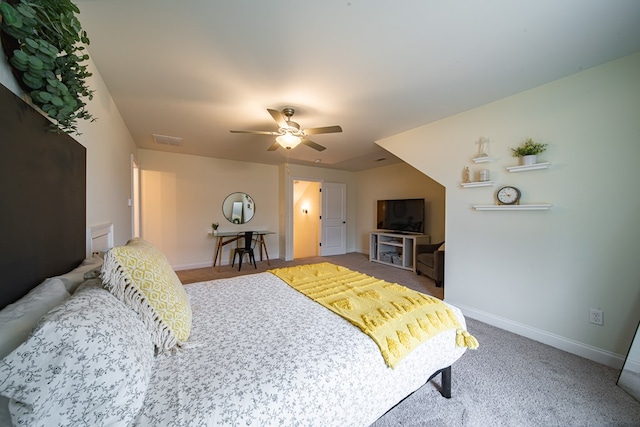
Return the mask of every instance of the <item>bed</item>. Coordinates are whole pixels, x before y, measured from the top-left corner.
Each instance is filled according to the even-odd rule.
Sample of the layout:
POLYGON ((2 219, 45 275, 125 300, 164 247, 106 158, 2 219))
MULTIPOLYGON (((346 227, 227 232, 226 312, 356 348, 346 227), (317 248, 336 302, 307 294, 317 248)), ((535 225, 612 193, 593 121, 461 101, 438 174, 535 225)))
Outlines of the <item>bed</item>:
POLYGON ((393 370, 386 366, 375 343, 353 325, 293 289, 269 272, 225 280, 188 285, 187 289, 194 306, 193 339, 197 346, 177 356, 165 353, 157 358, 145 403, 136 419, 136 425, 248 425, 271 426, 295 425, 312 426, 367 426, 408 395, 427 382, 431 374, 449 366, 462 355, 464 349, 455 345, 455 330, 448 331, 412 353, 393 370), (169 367, 177 363, 186 370, 168 375, 169 367), (276 308, 284 305, 289 309, 283 312, 276 308))
MULTIPOLYGON (((111 286, 118 281, 107 273, 111 250, 103 263, 99 258, 80 266, 82 280, 77 271, 60 277, 70 295, 44 315, 28 338, 3 360, 0 366, 0 393, 13 399, 9 406, 14 422, 29 425, 107 425, 162 426, 239 425, 367 426, 425 383, 436 373, 444 372, 444 383, 450 381, 450 367, 467 349, 456 344, 456 335, 465 327, 464 318, 457 308, 447 305, 460 327, 444 330, 415 348, 392 369, 385 361, 378 345, 357 327, 297 290, 271 272, 267 272, 182 286, 190 309, 190 333, 187 339, 170 339, 169 335, 154 334, 154 319, 144 320, 144 310, 136 306, 136 298, 129 290, 120 295, 111 286)), ((141 239, 134 239, 143 251, 151 250, 153 254, 144 259, 143 275, 136 266, 127 277, 152 277, 153 287, 171 273, 166 260, 156 248, 141 239), (164 267, 147 267, 159 261, 164 267)), ((128 258, 113 270, 126 276, 125 267, 134 256, 127 252, 128 258)), ((443 394, 450 394, 450 384, 443 384, 443 394)))
MULTIPOLYGON (((414 349, 393 369, 387 365, 378 345, 356 326, 307 297, 270 272, 182 286, 159 250, 152 248, 154 260, 163 266, 152 272, 152 287, 165 282, 184 293, 171 300, 189 307, 189 319, 171 315, 158 326, 156 317, 145 313, 135 292, 127 291, 129 282, 118 288, 111 261, 117 250, 113 246, 113 225, 107 224, 86 228, 84 218, 85 149, 65 139, 50 145, 47 120, 42 121, 20 100, 10 96, 0 133, 12 127, 13 140, 3 133, 3 142, 11 143, 14 156, 26 158, 46 145, 51 152, 30 169, 14 167, 4 183, 47 169, 58 181, 43 192, 37 182, 21 187, 21 209, 33 212, 57 212, 53 224, 44 219, 41 227, 18 215, 20 208, 4 214, 1 231, 21 241, 17 249, 4 245, 2 272, 7 278, 0 300, 0 425, 115 425, 122 426, 276 425, 367 426, 437 374, 441 376, 440 392, 450 397, 451 365, 461 357, 467 347, 456 345, 459 329, 465 329, 464 317, 457 308, 446 305, 458 322, 459 328, 445 330, 414 349), (21 143, 31 132, 37 134, 34 144, 21 143), (188 338, 175 332, 188 323, 188 338)), ((15 197, 7 185, 2 189, 4 197, 15 197)), ((6 101, 6 90, 0 90, 0 100, 6 101)))

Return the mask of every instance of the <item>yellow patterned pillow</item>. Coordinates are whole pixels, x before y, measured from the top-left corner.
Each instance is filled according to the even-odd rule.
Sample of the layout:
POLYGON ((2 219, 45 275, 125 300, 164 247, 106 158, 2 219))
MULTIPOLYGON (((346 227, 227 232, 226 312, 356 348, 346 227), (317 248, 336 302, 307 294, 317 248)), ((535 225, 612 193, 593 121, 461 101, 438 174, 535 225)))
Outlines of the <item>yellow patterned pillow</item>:
POLYGON ((145 324, 152 334, 154 344, 160 352, 183 344, 189 338, 191 326, 192 314, 188 297, 180 281, 161 251, 148 242, 140 238, 133 238, 125 246, 115 247, 107 252, 102 269, 102 276, 105 288, 139 314, 145 324))

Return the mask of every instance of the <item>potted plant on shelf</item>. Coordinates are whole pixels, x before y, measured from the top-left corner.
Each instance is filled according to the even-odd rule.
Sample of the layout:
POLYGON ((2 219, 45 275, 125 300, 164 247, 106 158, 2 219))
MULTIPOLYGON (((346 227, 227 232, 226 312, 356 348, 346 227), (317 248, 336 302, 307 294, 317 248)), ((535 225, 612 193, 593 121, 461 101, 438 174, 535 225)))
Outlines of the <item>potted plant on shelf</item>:
POLYGON ((516 148, 512 148, 513 156, 521 159, 521 165, 529 165, 536 164, 537 160, 537 155, 545 151, 548 144, 535 142, 532 138, 528 138, 523 144, 516 148))
POLYGON ((213 224, 212 222, 212 230, 213 230, 212 234, 217 237, 219 224, 218 222, 214 222, 213 224))

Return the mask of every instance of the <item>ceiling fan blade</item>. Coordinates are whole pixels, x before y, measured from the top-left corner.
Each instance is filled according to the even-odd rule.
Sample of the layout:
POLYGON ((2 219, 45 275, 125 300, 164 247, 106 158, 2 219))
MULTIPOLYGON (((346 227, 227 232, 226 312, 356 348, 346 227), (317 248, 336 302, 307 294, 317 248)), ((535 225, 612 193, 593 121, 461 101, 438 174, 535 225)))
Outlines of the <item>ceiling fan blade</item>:
POLYGON ((281 145, 277 142, 275 142, 266 150, 269 151, 273 151, 277 150, 280 146, 281 145))
POLYGON ((304 129, 303 132, 307 135, 321 134, 332 133, 337 133, 342 132, 342 128, 339 126, 326 126, 328 127, 323 127, 304 129))
POLYGON ((278 110, 267 109, 267 110, 271 115, 280 128, 287 127, 288 127, 287 121, 285 119, 281 112, 277 111, 278 110))
POLYGON ((247 133, 251 134, 270 135, 279 135, 279 133, 278 132, 264 131, 243 130, 230 130, 231 133, 247 133))
POLYGON ((308 139, 304 138, 301 141, 302 143, 318 151, 322 151, 326 149, 326 147, 320 145, 308 139))

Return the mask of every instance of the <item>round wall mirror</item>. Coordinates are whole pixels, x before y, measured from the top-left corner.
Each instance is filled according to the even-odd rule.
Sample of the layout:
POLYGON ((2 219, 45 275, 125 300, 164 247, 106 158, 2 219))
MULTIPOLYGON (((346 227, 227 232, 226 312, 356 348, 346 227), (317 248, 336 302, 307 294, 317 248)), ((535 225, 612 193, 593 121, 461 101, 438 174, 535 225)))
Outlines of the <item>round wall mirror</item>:
POLYGON ((235 224, 243 224, 249 222, 253 217, 255 213, 255 204, 252 198, 245 193, 239 192, 235 192, 226 197, 223 203, 222 208, 223 214, 228 221, 235 224))

